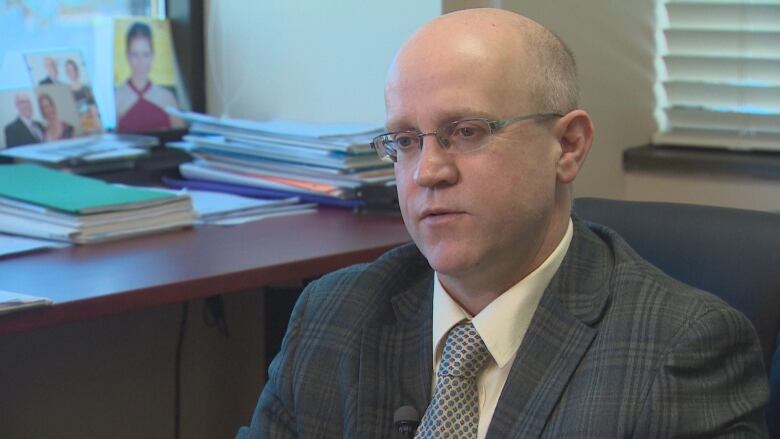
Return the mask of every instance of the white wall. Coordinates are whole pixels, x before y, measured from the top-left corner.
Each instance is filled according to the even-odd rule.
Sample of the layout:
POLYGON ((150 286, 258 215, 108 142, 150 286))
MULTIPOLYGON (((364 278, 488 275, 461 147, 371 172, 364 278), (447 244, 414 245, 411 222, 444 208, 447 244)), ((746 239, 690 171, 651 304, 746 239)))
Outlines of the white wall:
POLYGON ((320 1, 316 0, 213 0, 207 2, 207 40, 212 44, 206 58, 210 68, 207 73, 208 113, 219 115, 226 111, 232 117, 259 119, 278 117, 309 121, 346 121, 376 123, 381 126, 384 120, 383 86, 386 71, 397 48, 420 24, 441 13, 441 0, 403 0, 381 1, 341 0, 320 1))

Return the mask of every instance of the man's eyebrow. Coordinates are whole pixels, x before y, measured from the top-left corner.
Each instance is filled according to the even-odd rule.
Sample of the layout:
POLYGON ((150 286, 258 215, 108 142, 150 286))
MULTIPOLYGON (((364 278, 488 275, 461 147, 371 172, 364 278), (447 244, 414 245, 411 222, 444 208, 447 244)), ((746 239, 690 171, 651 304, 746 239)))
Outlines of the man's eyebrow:
MULTIPOLYGON (((435 120, 437 127, 449 122, 468 119, 485 119, 492 120, 496 119, 494 114, 487 111, 474 108, 464 108, 448 110, 437 115, 435 120)), ((388 132, 407 131, 421 131, 415 124, 407 122, 405 119, 399 119, 397 120, 389 120, 385 126, 388 132)))
POLYGON ((390 120, 385 125, 385 130, 388 132, 394 132, 411 130, 415 130, 415 128, 411 128, 412 124, 410 124, 402 120, 390 120))
POLYGON ((444 123, 458 120, 471 119, 494 119, 494 114, 487 111, 474 108, 464 108, 460 109, 455 109, 443 113, 440 117, 439 123, 444 123))
POLYGON ((409 131, 420 131, 415 122, 403 116, 400 117, 395 119, 388 119, 385 126, 388 132, 409 131))

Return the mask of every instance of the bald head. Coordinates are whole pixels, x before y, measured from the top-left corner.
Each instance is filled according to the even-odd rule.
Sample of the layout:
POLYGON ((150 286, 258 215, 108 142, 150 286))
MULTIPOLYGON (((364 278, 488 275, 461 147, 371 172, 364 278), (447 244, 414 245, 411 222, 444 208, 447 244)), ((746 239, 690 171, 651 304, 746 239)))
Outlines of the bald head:
POLYGON ((30 99, 27 93, 19 92, 14 95, 14 100, 17 111, 20 116, 26 119, 30 119, 32 116, 32 104, 30 99))
POLYGON ((58 77, 58 69, 56 61, 51 57, 48 56, 43 58, 44 67, 48 75, 52 80, 56 80, 58 77))
POLYGON ((394 166, 400 209, 409 233, 436 272, 445 290, 473 315, 543 262, 562 239, 570 221, 571 197, 570 186, 586 157, 592 141, 592 124, 586 112, 576 108, 576 92, 573 59, 558 38, 533 20, 499 9, 472 9, 441 16, 424 26, 401 48, 389 71, 385 92, 388 133, 380 139, 400 151, 394 166))
POLYGON ((501 92, 526 102, 524 111, 565 112, 578 107, 578 92, 574 60, 570 51, 556 35, 536 22, 520 15, 500 9, 481 8, 458 11, 434 19, 416 32, 399 51, 389 71, 387 90, 396 87, 409 78, 420 79, 416 72, 429 66, 443 74, 482 75, 485 81, 499 81, 501 92))

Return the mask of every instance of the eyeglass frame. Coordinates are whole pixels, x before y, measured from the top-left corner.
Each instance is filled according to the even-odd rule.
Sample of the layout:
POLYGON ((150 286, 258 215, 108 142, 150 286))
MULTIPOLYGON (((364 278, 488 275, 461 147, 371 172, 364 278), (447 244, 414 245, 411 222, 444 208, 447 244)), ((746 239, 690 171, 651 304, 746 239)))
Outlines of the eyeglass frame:
MULTIPOLYGON (((442 149, 449 152, 450 148, 444 140, 448 140, 439 137, 439 131, 446 127, 469 121, 482 121, 486 123, 490 130, 489 137, 492 137, 497 132, 511 124, 522 121, 539 118, 556 117, 564 117, 566 114, 559 112, 537 112, 492 121, 484 118, 475 118, 461 119, 444 123, 435 130, 428 133, 424 133, 418 130, 403 130, 384 133, 373 138, 371 142, 372 147, 382 160, 390 160, 395 163, 397 162, 397 151, 395 158, 388 154, 384 139, 391 135, 402 133, 415 133, 419 140, 418 150, 422 150, 425 136, 434 135, 442 149), (380 148, 385 151, 384 157, 380 152, 380 148)), ((482 149, 492 142, 488 141, 483 145, 469 152, 477 151, 482 149)))

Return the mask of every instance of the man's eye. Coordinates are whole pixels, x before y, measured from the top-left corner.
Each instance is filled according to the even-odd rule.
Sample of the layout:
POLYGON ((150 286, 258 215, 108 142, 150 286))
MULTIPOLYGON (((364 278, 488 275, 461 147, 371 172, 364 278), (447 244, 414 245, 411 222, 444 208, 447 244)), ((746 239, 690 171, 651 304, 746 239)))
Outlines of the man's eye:
POLYGON ((477 123, 459 123, 455 128, 453 132, 453 137, 463 139, 471 139, 483 137, 487 133, 486 129, 477 123))
POLYGON ((394 137, 394 142, 399 149, 408 149, 413 148, 416 144, 417 140, 416 136, 405 134, 399 134, 394 137))
POLYGON ((459 136, 464 137, 469 137, 475 135, 476 133, 475 129, 472 127, 461 127, 463 128, 459 128, 458 133, 459 136))

